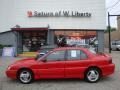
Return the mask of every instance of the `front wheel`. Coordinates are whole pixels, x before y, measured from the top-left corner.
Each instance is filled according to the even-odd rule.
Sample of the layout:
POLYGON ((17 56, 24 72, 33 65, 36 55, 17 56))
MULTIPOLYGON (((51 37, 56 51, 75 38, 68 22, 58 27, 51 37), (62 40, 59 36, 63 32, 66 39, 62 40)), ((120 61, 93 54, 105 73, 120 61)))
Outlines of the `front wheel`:
POLYGON ((85 74, 85 80, 86 80, 91 83, 94 83, 100 80, 101 76, 100 70, 96 68, 90 68, 90 70, 89 68, 85 74))
POLYGON ((31 83, 33 80, 34 79, 33 74, 30 70, 24 69, 22 70, 20 70, 18 74, 18 79, 21 83, 26 84, 31 83))

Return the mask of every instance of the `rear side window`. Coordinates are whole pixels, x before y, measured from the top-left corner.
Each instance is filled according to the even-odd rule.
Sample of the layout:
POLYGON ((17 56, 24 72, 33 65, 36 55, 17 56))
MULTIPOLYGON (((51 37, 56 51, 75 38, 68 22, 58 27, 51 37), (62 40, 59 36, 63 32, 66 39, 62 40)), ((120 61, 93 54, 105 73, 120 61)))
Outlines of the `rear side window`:
POLYGON ((67 60, 80 60, 87 59, 87 56, 83 51, 79 50, 68 50, 67 53, 67 60))
POLYGON ((82 51, 80 51, 80 59, 87 59, 87 55, 82 51))
POLYGON ((80 58, 80 51, 78 50, 68 50, 67 54, 68 52, 67 57, 67 59, 70 60, 75 60, 73 59, 77 60, 75 59, 79 60, 80 58))

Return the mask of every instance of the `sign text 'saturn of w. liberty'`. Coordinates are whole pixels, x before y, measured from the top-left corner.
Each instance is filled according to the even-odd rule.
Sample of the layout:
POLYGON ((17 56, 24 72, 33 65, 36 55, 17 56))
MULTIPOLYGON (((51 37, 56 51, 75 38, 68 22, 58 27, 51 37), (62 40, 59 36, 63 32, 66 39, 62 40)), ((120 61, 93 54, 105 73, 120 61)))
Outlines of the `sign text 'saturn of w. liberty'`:
POLYGON ((28 11, 27 13, 28 17, 90 17, 93 15, 89 12, 85 12, 71 11, 62 11, 50 12, 38 11, 40 12, 36 11, 32 12, 33 11, 28 11))

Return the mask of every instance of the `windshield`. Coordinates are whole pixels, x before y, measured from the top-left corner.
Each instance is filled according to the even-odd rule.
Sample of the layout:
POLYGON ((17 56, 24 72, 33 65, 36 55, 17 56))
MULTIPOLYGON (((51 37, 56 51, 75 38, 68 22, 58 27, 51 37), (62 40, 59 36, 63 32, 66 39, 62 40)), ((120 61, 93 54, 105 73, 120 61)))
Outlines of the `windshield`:
POLYGON ((40 53, 36 56, 36 60, 41 60, 47 53, 52 52, 52 50, 46 53, 40 53))
POLYGON ((45 53, 41 53, 37 55, 35 59, 37 60, 43 56, 45 55, 45 53))
POLYGON ((48 48, 50 49, 42 49, 41 48, 40 53, 46 53, 52 50, 52 48, 48 48))

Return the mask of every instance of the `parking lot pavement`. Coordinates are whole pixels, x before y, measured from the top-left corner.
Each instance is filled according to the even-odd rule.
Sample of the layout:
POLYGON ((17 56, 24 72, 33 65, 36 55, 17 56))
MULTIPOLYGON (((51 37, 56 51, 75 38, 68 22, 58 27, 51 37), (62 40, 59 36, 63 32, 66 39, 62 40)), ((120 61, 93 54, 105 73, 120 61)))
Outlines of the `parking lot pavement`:
POLYGON ((12 80, 6 77, 5 72, 5 71, 8 66, 8 65, 17 60, 19 60, 22 58, 14 58, 6 57, 0 58, 0 90, 120 90, 120 51, 112 51, 111 57, 112 55, 113 59, 113 63, 114 62, 116 66, 115 73, 113 75, 103 78, 97 83, 88 83, 83 80, 75 79, 70 79, 54 80, 42 80, 36 81, 30 84, 22 84, 15 80, 12 80))

